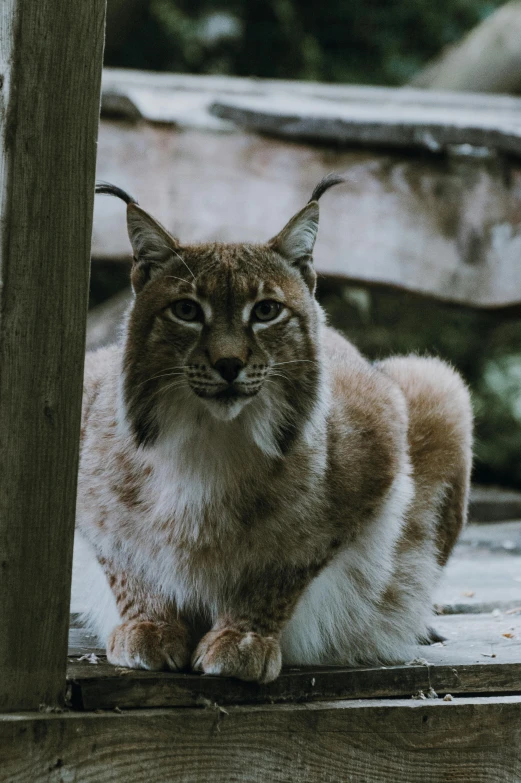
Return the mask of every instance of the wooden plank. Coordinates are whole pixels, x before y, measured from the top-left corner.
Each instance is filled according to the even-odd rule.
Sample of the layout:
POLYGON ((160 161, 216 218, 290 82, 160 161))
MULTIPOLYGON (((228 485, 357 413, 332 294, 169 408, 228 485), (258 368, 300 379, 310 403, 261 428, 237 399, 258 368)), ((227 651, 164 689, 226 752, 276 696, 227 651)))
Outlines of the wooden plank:
POLYGON ((0 560, 2 576, 0 595, 0 710, 33 709, 41 703, 56 704, 63 698, 79 431, 95 161, 103 40, 104 0, 73 4, 66 0, 40 0, 35 4, 20 0, 4 0, 0 5, 0 78, 3 87, 0 120, 0 446, 0 560))
MULTIPOLYGON (((278 231, 282 223, 306 202, 317 180, 334 169, 345 174, 348 183, 324 196, 315 260, 319 273, 340 279, 396 286, 449 301, 485 307, 515 307, 521 298, 521 162, 484 158, 432 157, 299 143, 265 138, 249 133, 218 133, 197 129, 180 130, 172 126, 104 121, 101 126, 98 157, 98 176, 126 188, 148 210, 185 241, 264 241, 278 231)), ((123 206, 115 200, 100 197, 96 201, 93 246, 93 257, 117 260, 130 257, 123 206)))
POLYGON ((521 556, 512 552, 491 552, 486 546, 478 547, 463 542, 459 546, 445 569, 438 588, 434 594, 434 601, 439 613, 446 614, 488 613, 497 610, 507 610, 521 606, 521 556))
MULTIPOLYGON (((139 201, 186 240, 261 241, 279 229, 280 215, 294 211, 306 200, 317 179, 333 169, 347 172, 349 192, 338 191, 321 216, 321 238, 317 249, 316 266, 322 274, 400 287, 457 302, 487 307, 513 307, 521 297, 520 163, 500 163, 493 157, 497 151, 521 154, 521 100, 503 96, 455 95, 410 89, 373 88, 278 81, 145 73, 107 69, 104 74, 104 107, 120 116, 126 112, 132 124, 103 123, 99 159, 99 177, 116 181, 136 193, 139 201), (251 136, 252 130, 312 141, 304 145, 251 136), (411 158, 411 147, 438 153, 450 152, 448 165, 444 155, 428 160, 411 158), (391 146, 407 149, 392 156, 384 153, 391 146), (137 116, 159 124, 154 127, 136 121, 137 116)), ((93 252, 96 258, 127 258, 128 245, 121 209, 98 203, 93 252)))
POLYGON ((80 656, 89 655, 94 652, 97 655, 105 655, 105 650, 100 645, 95 634, 89 633, 85 628, 80 625, 75 623, 75 615, 71 613, 71 620, 69 630, 68 652, 69 660, 73 656, 80 656))
POLYGON ((192 674, 116 671, 104 661, 94 664, 85 661, 69 665, 70 705, 78 710, 113 709, 138 709, 156 707, 191 707, 215 704, 226 706, 236 704, 294 703, 341 699, 405 697, 412 698, 430 693, 432 688, 438 696, 500 693, 509 694, 521 694, 521 667, 520 662, 488 664, 483 657, 479 663, 427 666, 417 665, 367 669, 313 668, 283 672, 276 682, 268 686, 263 686, 215 677, 204 677, 192 674))
POLYGON ((510 118, 518 118, 521 110, 521 100, 500 94, 492 96, 465 92, 456 94, 407 87, 395 88, 320 83, 307 81, 209 76, 105 68, 103 72, 103 94, 102 113, 105 104, 111 114, 111 101, 118 99, 117 113, 125 115, 124 104, 130 108, 128 118, 142 117, 153 122, 172 123, 184 129, 191 127, 219 129, 224 132, 233 132, 234 125, 211 116, 209 110, 215 101, 230 97, 260 97, 268 99, 279 96, 290 99, 297 97, 345 104, 356 107, 375 106, 384 114, 400 115, 403 108, 414 107, 415 111, 436 111, 489 112, 500 118, 507 124, 510 118))
POLYGON ((431 688, 439 694, 521 693, 521 615, 442 617, 436 619, 436 628, 447 637, 447 644, 417 648, 422 661, 400 666, 351 669, 338 667, 306 667, 286 669, 275 683, 262 686, 235 680, 184 673, 145 672, 110 666, 90 637, 84 637, 79 629, 72 632, 70 655, 96 655, 82 661, 71 661, 68 670, 71 704, 76 709, 95 709, 194 706, 217 703, 221 705, 252 703, 305 702, 336 698, 365 698, 411 696, 431 688))
POLYGON ((440 103, 427 107, 413 102, 401 104, 399 113, 393 101, 383 105, 372 104, 368 102, 334 103, 303 96, 276 94, 268 96, 235 96, 216 100, 209 110, 218 118, 230 121, 248 130, 292 139, 337 144, 363 144, 367 146, 394 146, 404 148, 422 148, 436 153, 456 145, 470 145, 480 148, 488 148, 509 154, 521 155, 521 104, 507 116, 499 114, 488 106, 480 109, 477 105, 470 108, 440 103))
POLYGON ((188 783, 240 781, 244 783, 338 783, 439 783, 443 781, 471 781, 475 783, 518 783, 521 778, 521 697, 455 699, 451 701, 382 700, 250 707, 141 711, 127 713, 40 715, 17 714, 0 718, 0 780, 12 783, 46 783, 73 780, 89 783, 188 783))

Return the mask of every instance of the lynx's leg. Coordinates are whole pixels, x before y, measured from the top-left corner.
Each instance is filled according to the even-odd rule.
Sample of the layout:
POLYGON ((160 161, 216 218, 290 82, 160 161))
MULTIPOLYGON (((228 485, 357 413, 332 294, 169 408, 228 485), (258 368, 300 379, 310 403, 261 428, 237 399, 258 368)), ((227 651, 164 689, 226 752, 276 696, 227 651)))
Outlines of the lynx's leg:
POLYGON ((428 526, 433 518, 433 508, 438 512, 434 515, 435 535, 438 562, 442 567, 446 562, 466 520, 472 457, 472 412, 469 394, 460 376, 445 363, 435 358, 397 357, 383 362, 377 366, 399 384, 408 402, 409 418, 409 439, 413 471, 416 487, 416 496, 406 534, 413 540, 422 536, 422 524, 428 526))
POLYGON ((192 657, 192 667, 207 674, 235 677, 239 679, 264 683, 272 681, 279 675, 282 662, 281 658, 280 637, 282 630, 303 590, 319 569, 319 565, 312 565, 296 569, 288 568, 284 571, 274 568, 267 569, 254 576, 250 574, 238 588, 234 597, 230 599, 228 607, 216 621, 211 631, 202 638, 192 657))
POLYGON ((168 603, 161 597, 149 594, 139 582, 118 569, 111 563, 101 558, 100 562, 116 600, 116 605, 122 622, 113 629, 107 638, 107 658, 110 663, 131 668, 143 668, 149 670, 178 670, 186 667, 189 663, 191 650, 190 633, 188 626, 178 614, 174 605, 168 603))

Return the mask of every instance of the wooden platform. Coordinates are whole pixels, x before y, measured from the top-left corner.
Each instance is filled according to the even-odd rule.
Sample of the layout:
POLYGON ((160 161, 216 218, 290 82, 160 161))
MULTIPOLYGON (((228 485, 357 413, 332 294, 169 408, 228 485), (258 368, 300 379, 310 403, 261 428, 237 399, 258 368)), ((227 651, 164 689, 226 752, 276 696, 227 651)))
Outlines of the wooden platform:
POLYGON ((108 665, 103 654, 81 629, 71 629, 68 672, 70 705, 75 709, 95 710, 128 709, 159 707, 227 706, 233 704, 268 704, 346 699, 403 697, 408 698, 427 696, 434 691, 440 699, 444 695, 521 694, 521 606, 517 614, 458 615, 444 616, 437 618, 436 629, 448 638, 445 643, 418 648, 418 657, 401 666, 350 669, 335 667, 285 669, 274 683, 262 685, 193 674, 136 671, 108 665))
POLYGON ((0 716, 0 781, 12 783, 149 783, 232 783, 441 783, 519 783, 521 779, 521 546, 521 522, 499 524, 468 526, 435 597, 444 612, 435 619, 435 628, 447 638, 445 643, 419 647, 415 659, 400 666, 364 668, 288 668, 275 683, 265 686, 191 673, 155 673, 110 666, 93 638, 77 625, 77 615, 70 630, 67 709, 0 716))
POLYGON ((203 675, 138 672, 111 666, 82 629, 71 628, 67 710, 6 715, 0 717, 0 780, 11 783, 53 783, 71 781, 95 783, 228 783, 235 781, 250 783, 432 783, 460 781, 464 783, 518 783, 521 779, 521 608, 520 612, 439 616, 436 627, 448 637, 446 643, 420 648, 418 658, 402 666, 353 669, 342 668, 286 669, 277 681, 265 687, 203 675))

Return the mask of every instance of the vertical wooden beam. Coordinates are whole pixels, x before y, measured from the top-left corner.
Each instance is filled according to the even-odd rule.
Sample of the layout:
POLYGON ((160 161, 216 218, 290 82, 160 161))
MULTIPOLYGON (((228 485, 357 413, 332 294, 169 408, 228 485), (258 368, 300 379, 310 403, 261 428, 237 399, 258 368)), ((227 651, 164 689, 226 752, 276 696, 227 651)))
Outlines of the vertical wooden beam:
POLYGON ((64 688, 86 311, 104 30, 105 0, 0 0, 0 711, 38 708, 39 704, 53 705, 62 701, 64 688))

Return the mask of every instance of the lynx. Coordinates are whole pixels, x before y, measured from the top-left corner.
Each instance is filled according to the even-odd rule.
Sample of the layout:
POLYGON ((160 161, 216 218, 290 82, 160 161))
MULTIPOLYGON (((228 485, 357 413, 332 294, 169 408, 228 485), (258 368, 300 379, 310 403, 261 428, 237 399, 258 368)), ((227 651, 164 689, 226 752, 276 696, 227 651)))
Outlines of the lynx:
POLYGON ((273 681, 284 664, 384 664, 411 659, 417 643, 431 638, 432 591, 465 521, 471 461, 472 417, 468 393, 458 374, 439 359, 408 356, 370 364, 356 348, 329 327, 315 296, 316 274, 311 260, 319 223, 319 197, 342 178, 330 175, 316 187, 309 202, 266 244, 182 244, 122 190, 104 183, 96 190, 118 196, 126 202, 128 230, 134 256, 131 279, 135 297, 124 322, 121 342, 88 355, 86 361, 77 518, 76 581, 88 621, 106 647, 109 662, 127 667, 195 671, 261 682, 273 681))

